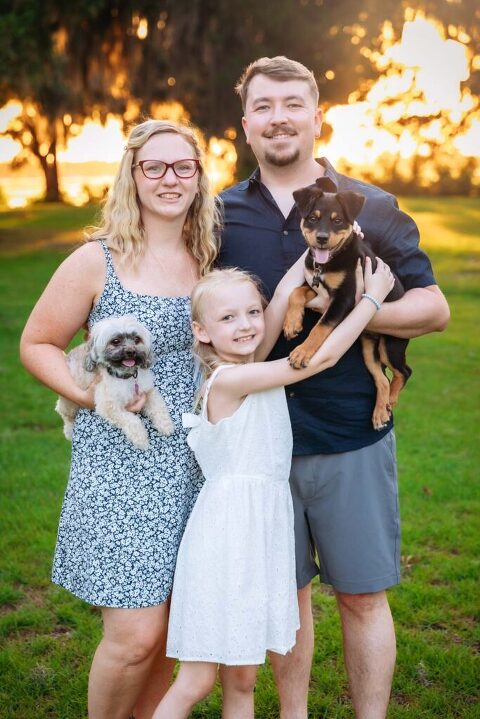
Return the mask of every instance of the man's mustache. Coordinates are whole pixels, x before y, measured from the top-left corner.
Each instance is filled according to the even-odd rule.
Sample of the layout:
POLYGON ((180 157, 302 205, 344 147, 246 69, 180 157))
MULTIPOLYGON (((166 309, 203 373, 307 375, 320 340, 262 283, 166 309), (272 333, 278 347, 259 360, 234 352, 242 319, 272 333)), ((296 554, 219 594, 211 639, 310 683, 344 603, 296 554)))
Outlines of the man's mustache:
POLYGON ((273 130, 267 131, 263 133, 263 136, 267 138, 271 138, 276 136, 279 135, 297 135, 296 131, 292 128, 286 127, 281 127, 283 128, 278 128, 273 130))

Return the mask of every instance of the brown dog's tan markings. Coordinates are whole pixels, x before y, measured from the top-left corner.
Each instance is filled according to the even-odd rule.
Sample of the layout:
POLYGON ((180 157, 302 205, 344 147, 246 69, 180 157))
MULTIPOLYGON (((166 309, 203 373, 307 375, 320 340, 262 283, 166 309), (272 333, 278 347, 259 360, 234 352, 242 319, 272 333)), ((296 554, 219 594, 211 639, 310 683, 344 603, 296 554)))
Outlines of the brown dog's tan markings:
POLYGON ((343 271, 338 272, 327 272, 323 277, 324 282, 329 289, 335 290, 339 288, 342 284, 344 282, 346 273, 343 271))
POLYGON ((305 306, 309 301, 317 297, 317 293, 312 289, 304 285, 294 290, 289 297, 287 313, 284 322, 283 330, 286 338, 291 339, 297 336, 302 329, 305 306))
POLYGON ((391 413, 391 409, 389 400, 390 396, 390 387, 389 380, 383 372, 380 364, 375 357, 375 348, 376 340, 366 334, 361 336, 363 358, 366 365, 374 380, 377 392, 376 401, 372 417, 372 422, 375 429, 381 429, 383 425, 389 421, 391 413))
POLYGON ((336 232, 332 232, 329 236, 329 239, 327 247, 330 249, 334 249, 339 252, 347 239, 348 240, 350 236, 352 231, 351 226, 345 230, 341 230, 336 232))
POLYGON ((405 384, 405 379, 401 372, 393 366, 389 357, 386 349, 384 337, 380 337, 379 348, 379 352, 380 360, 384 366, 387 366, 391 371, 393 375, 389 391, 389 404, 390 408, 393 408, 398 400, 399 394, 405 384))
POLYGON ((310 359, 321 346, 330 333, 333 331, 333 327, 317 323, 314 327, 305 341, 293 350, 289 356, 289 361, 291 366, 297 369, 308 366, 310 359))
POLYGON ((316 246, 316 235, 314 231, 310 231, 306 228, 305 227, 302 231, 305 238, 310 247, 315 248, 316 246))

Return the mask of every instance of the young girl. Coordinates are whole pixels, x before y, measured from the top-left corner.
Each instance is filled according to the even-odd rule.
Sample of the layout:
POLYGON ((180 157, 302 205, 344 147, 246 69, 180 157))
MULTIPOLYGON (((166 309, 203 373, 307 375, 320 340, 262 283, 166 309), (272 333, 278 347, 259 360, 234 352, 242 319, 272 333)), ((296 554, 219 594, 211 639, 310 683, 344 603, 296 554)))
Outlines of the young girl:
POLYGON ((374 274, 368 262, 365 271, 365 290, 375 301, 364 295, 350 315, 333 331, 305 369, 293 370, 286 359, 265 363, 253 361, 267 356, 278 334, 286 307, 281 293, 276 294, 265 313, 268 321, 266 331, 261 296, 253 278, 238 269, 216 270, 198 281, 192 296, 192 322, 196 352, 203 364, 205 379, 201 414, 184 414, 184 426, 192 427, 188 439, 206 478, 189 520, 178 553, 170 612, 167 655, 182 660, 179 675, 155 711, 153 719, 183 719, 211 689, 220 663, 224 690, 223 719, 253 719, 253 692, 257 667, 264 662, 266 650, 286 654, 294 645, 299 622, 296 592, 292 501, 288 483, 292 449, 292 436, 283 385, 299 381, 333 365, 361 333, 394 283, 389 268, 380 260, 374 274))

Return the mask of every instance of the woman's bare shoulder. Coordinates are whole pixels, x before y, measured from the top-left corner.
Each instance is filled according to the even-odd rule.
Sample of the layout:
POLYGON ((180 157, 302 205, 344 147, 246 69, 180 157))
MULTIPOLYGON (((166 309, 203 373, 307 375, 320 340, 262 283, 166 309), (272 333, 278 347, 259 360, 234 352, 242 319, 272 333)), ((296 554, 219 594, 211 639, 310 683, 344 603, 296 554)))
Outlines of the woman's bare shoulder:
POLYGON ((87 242, 76 249, 63 261, 58 270, 63 274, 82 275, 86 280, 99 277, 103 277, 105 273, 105 266, 106 262, 104 252, 98 242, 87 242))
POLYGON ((81 265, 93 269, 99 266, 104 268, 105 262, 105 254, 99 242, 93 241, 87 241, 75 250, 67 257, 66 262, 70 262, 73 264, 81 263, 81 265))

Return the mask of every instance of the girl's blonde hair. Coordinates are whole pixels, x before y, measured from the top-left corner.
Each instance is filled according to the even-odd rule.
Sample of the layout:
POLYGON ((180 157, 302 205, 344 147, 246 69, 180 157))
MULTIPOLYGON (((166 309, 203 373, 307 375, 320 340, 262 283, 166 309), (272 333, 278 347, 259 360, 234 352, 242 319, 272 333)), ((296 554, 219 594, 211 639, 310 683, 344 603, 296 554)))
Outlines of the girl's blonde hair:
MULTIPOLYGON (((254 286, 258 293, 263 307, 267 304, 266 300, 261 290, 259 280, 254 276, 245 271, 235 268, 217 269, 209 272, 198 281, 191 295, 191 320, 201 325, 204 320, 206 310, 212 303, 215 290, 229 284, 249 283, 254 286)), ((217 353, 213 345, 201 342, 194 336, 193 350, 199 362, 203 380, 207 380, 214 370, 224 362, 217 353)))
POLYGON ((135 163, 136 152, 154 135, 166 133, 173 133, 182 137, 190 144, 195 158, 200 160, 199 172, 198 191, 188 212, 183 230, 184 239, 187 247, 193 256, 198 262, 201 276, 208 271, 217 254, 218 249, 213 230, 219 226, 219 214, 204 167, 204 152, 197 131, 189 125, 163 120, 148 120, 136 126, 131 130, 120 165, 103 209, 101 226, 93 228, 87 240, 104 239, 108 247, 119 252, 123 262, 135 264, 145 250, 146 245, 132 168, 135 163))

